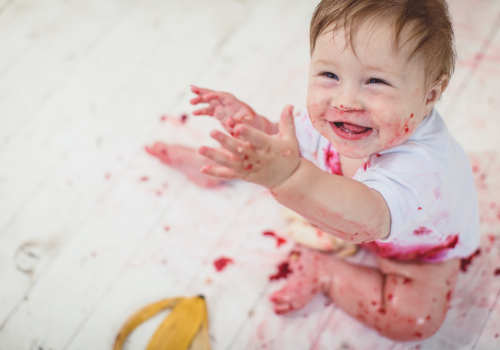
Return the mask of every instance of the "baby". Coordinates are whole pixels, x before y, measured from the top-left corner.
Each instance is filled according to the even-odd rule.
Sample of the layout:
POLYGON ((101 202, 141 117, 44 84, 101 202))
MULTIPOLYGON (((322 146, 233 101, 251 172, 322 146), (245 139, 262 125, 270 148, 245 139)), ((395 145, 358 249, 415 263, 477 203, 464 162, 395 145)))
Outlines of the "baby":
POLYGON ((475 253, 479 243, 479 224, 476 196, 470 166, 464 152, 448 131, 443 120, 433 107, 447 86, 454 68, 455 56, 452 28, 445 0, 322 0, 312 17, 310 33, 311 59, 306 110, 294 119, 292 106, 285 107, 278 124, 273 124, 230 94, 192 87, 197 96, 191 104, 209 103, 208 107, 195 111, 195 115, 210 115, 219 119, 229 135, 215 130, 210 135, 221 144, 221 148, 200 147, 199 153, 210 160, 203 161, 192 151, 174 146, 156 145, 148 150, 171 164, 184 157, 201 166, 200 180, 207 175, 220 179, 240 179, 267 187, 277 201, 300 215, 320 229, 344 241, 361 245, 377 254, 379 268, 370 268, 351 264, 330 254, 306 248, 295 249, 289 257, 292 274, 285 287, 271 296, 276 313, 286 313, 304 306, 317 292, 324 292, 342 309, 370 328, 391 339, 402 341, 420 340, 431 336, 439 329, 446 315, 455 285, 460 259, 475 253))

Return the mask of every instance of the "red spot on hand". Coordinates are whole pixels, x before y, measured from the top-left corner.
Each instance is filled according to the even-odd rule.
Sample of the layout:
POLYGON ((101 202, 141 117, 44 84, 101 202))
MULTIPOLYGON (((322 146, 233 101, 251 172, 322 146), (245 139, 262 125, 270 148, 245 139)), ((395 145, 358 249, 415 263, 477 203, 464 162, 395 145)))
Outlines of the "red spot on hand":
POLYGON ((277 280, 284 278, 288 278, 287 277, 292 271, 289 266, 289 262, 287 261, 283 262, 278 265, 278 272, 275 274, 269 277, 270 281, 277 280))
POLYGON ((253 164, 249 164, 245 169, 247 171, 251 170, 253 166, 251 165, 253 164))
POLYGON ((421 336, 423 335, 419 332, 416 332, 415 335, 416 336, 419 338, 423 337, 421 336))
POLYGON ((381 157, 381 154, 377 153, 376 155, 377 157, 381 157))
POLYGON ((500 274, 500 268, 498 268, 494 270, 494 274, 495 276, 499 276, 500 274))
POLYGON ((230 258, 222 257, 214 261, 214 263, 213 263, 216 269, 216 271, 220 272, 221 271, 229 264, 235 262, 230 258))
POLYGON ((384 315, 386 314, 386 309, 385 308, 381 308, 377 310, 379 311, 378 312, 384 315))
POLYGON ((182 114, 184 115, 181 115, 181 122, 184 123, 187 121, 188 117, 186 114, 182 114))
POLYGON ((451 291, 448 291, 446 295, 446 300, 449 301, 451 300, 451 291))
POLYGON ((249 158, 249 156, 245 154, 244 157, 245 160, 248 160, 249 158))
POLYGON ((426 320, 430 320, 431 318, 431 317, 429 314, 426 318, 426 320))
POLYGON ((403 283, 403 284, 407 284, 412 282, 412 280, 408 278, 404 278, 403 283))
POLYGON ((405 132, 408 133, 409 132, 409 128, 405 128, 405 132))
POLYGON ((480 255, 481 251, 481 249, 477 249, 475 252, 468 257, 463 259, 461 259, 460 266, 461 271, 466 272, 468 268, 468 267, 472 262, 472 261, 475 257, 480 255))
POLYGON ((377 306, 377 302, 375 301, 371 301, 371 304, 375 306, 376 304, 377 306))
POLYGON ((287 242, 286 239, 283 238, 278 236, 272 231, 264 231, 263 234, 265 236, 270 236, 276 238, 277 247, 279 247, 283 244, 287 242))
POLYGON ((413 118, 413 112, 410 117, 411 118, 413 118))
POLYGON ((389 301, 393 299, 393 295, 392 294, 388 294, 387 298, 388 298, 389 301))

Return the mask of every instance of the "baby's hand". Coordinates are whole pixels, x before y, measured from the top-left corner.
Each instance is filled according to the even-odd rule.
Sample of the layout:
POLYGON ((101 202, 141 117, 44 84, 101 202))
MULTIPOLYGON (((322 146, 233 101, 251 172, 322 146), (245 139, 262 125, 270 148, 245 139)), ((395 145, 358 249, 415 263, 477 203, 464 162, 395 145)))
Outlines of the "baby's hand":
POLYGON ((195 86, 191 86, 191 91, 198 95, 189 102, 194 105, 202 103, 209 103, 208 107, 202 108, 194 111, 193 115, 208 115, 217 118, 226 130, 230 133, 234 132, 233 128, 238 124, 244 123, 260 130, 264 130, 265 127, 254 110, 231 94, 224 92, 219 92, 201 88, 195 86))
POLYGON ((300 157, 298 143, 295 134, 293 111, 293 106, 286 106, 282 113, 279 124, 279 133, 275 135, 268 135, 248 125, 240 124, 234 128, 234 138, 217 131, 212 131, 211 136, 221 144, 222 148, 216 149, 203 146, 199 148, 200 153, 221 166, 204 166, 200 169, 202 173, 225 179, 241 179, 271 188, 282 183, 292 175, 300 163, 300 157))

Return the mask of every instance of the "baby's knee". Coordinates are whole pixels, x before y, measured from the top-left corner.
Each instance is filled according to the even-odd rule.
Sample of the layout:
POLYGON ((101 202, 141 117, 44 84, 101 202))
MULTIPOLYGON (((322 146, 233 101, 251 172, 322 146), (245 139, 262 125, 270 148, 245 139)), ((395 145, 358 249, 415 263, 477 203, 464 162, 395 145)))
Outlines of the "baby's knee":
POLYGON ((386 314, 388 316, 384 327, 379 329, 380 334, 390 339, 397 341, 416 341, 425 339, 430 337, 438 331, 442 324, 446 314, 445 310, 436 308, 435 305, 421 305, 417 312, 413 306, 409 307, 405 305, 401 305, 387 309, 386 314))

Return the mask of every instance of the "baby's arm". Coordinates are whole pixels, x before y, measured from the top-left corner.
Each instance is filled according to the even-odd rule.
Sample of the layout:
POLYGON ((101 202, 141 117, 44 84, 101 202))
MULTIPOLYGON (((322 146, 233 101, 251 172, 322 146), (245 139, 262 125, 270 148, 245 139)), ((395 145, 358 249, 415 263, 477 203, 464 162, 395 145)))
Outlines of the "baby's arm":
POLYGON ((234 95, 224 92, 219 92, 201 88, 195 86, 191 86, 191 90, 198 96, 191 100, 191 104, 196 105, 202 103, 209 103, 208 107, 199 109, 193 112, 194 115, 208 115, 217 118, 229 133, 233 132, 234 128, 237 124, 244 123, 264 132, 269 135, 278 134, 278 123, 272 123, 264 117, 257 114, 251 107, 239 100, 234 95))
POLYGON ((245 124, 235 126, 235 137, 233 138, 216 131, 211 134, 222 145, 223 149, 201 147, 199 152, 222 166, 212 167, 203 167, 202 172, 211 175, 228 179, 241 179, 262 185, 270 189, 277 201, 301 215, 322 230, 348 242, 357 243, 369 242, 387 236, 390 231, 390 214, 385 201, 380 194, 358 181, 324 172, 300 156, 295 131, 292 108, 287 107, 283 112, 279 125, 279 133, 275 135, 267 135, 245 124))

